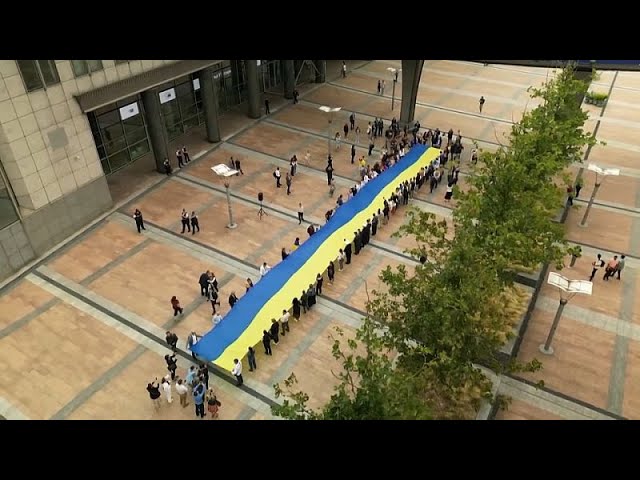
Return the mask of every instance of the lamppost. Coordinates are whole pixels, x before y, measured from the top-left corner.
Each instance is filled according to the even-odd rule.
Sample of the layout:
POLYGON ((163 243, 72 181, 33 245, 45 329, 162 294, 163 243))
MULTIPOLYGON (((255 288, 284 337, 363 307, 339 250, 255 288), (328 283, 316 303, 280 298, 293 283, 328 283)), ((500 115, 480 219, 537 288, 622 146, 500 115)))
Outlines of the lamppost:
POLYGON ((596 176, 595 181, 595 186, 593 190, 587 207, 584 215, 579 225, 582 227, 586 227, 586 222, 596 196, 597 192, 600 187, 603 180, 608 176, 617 176, 621 173, 619 169, 603 169, 594 164, 588 164, 588 170, 595 172, 596 176), (599 175, 602 177, 599 180, 599 175))
POLYGON ((227 228, 231 229, 235 229, 237 226, 233 219, 233 215, 231 203, 230 192, 230 182, 227 178, 235 175, 239 172, 231 168, 224 164, 220 164, 210 168, 218 176, 225 178, 224 184, 226 192, 227 203, 228 207, 229 221, 227 228))
POLYGON ((541 344, 539 347, 540 352, 546 355, 553 355, 554 350, 551 344, 565 306, 576 294, 581 294, 592 295, 592 282, 581 280, 571 280, 555 272, 550 272, 547 283, 559 289, 560 298, 559 305, 557 310, 545 344, 541 344))
POLYGON ((398 80, 398 74, 403 70, 390 67, 386 69, 391 73, 393 78, 392 79, 393 84, 392 87, 392 99, 391 106, 392 110, 394 109, 395 101, 395 94, 396 84, 398 80))
POLYGON ((342 107, 336 107, 320 106, 318 109, 328 114, 328 147, 327 156, 331 155, 331 133, 332 129, 331 129, 333 117, 333 114, 340 111, 342 107))

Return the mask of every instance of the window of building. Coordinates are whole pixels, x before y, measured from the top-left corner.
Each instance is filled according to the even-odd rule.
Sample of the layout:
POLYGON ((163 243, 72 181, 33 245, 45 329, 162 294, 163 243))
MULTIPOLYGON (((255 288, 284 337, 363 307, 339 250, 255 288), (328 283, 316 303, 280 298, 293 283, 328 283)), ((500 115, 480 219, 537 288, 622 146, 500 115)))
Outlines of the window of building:
POLYGON ((103 69, 103 65, 101 60, 71 60, 71 64, 75 77, 77 77, 92 73, 103 69))
POLYGON ((37 90, 56 84, 60 82, 57 69, 54 60, 16 60, 27 91, 29 92, 37 90))
POLYGON ((192 128, 204 123, 205 119, 203 114, 200 94, 200 90, 194 90, 193 80, 197 77, 194 75, 190 75, 164 85, 158 89, 162 91, 170 88, 174 88, 176 93, 176 98, 161 105, 162 116, 169 140, 175 139, 192 128))
POLYGON ((11 196, 11 192, 4 180, 4 173, 0 171, 0 229, 1 229, 19 220, 19 218, 13 203, 11 196))
POLYGON ((107 176, 128 165, 144 155, 150 152, 150 148, 142 110, 141 102, 134 96, 89 113, 88 117, 94 139, 104 172, 107 176), (121 107, 128 106, 135 103, 140 112, 128 118, 122 119, 120 111, 121 107))

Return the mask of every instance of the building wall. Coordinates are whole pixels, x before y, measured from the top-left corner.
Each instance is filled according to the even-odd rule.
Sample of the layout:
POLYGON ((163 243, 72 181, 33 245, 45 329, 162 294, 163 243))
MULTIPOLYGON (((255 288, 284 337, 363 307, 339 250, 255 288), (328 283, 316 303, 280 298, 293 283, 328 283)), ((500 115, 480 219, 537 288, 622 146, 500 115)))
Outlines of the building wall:
POLYGON ((133 60, 116 66, 114 60, 102 60, 103 69, 80 77, 75 77, 69 60, 55 60, 60 82, 37 91, 27 92, 17 64, 15 60, 0 60, 0 160, 18 203, 22 222, 0 230, 0 265, 0 278, 8 276, 4 270, 15 271, 34 258, 34 253, 40 255, 108 209, 112 203, 111 198, 87 117, 80 109, 74 96, 161 66, 176 60, 133 60))
POLYGON ((61 83, 31 93, 27 93, 15 60, 0 60, 0 157, 22 212, 26 216, 65 195, 70 194, 103 174, 86 115, 82 113, 73 95, 88 91, 173 61, 139 60, 115 66, 114 60, 103 60, 103 70, 75 78, 69 60, 55 60, 61 83))

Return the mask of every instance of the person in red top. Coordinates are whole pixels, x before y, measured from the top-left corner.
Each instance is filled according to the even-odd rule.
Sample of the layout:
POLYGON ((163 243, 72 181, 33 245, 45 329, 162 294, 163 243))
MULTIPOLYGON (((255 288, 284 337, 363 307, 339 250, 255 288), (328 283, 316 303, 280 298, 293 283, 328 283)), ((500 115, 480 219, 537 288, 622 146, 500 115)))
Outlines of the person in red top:
POLYGON ((174 317, 178 315, 183 313, 183 309, 180 305, 180 303, 176 296, 171 297, 171 304, 174 311, 174 317))

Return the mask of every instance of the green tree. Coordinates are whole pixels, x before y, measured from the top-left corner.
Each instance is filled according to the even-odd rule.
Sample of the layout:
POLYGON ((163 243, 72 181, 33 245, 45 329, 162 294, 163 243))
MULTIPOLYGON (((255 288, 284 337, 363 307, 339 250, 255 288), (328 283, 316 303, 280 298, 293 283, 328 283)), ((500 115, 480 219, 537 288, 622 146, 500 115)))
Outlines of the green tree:
POLYGON ((275 385, 276 398, 284 396, 282 405, 272 407, 273 414, 286 419, 303 420, 352 420, 431 419, 432 415, 424 394, 428 384, 420 369, 409 371, 395 366, 393 355, 385 346, 373 322, 365 318, 356 335, 356 339, 346 339, 346 348, 343 347, 344 333, 340 328, 336 328, 336 334, 330 336, 334 341, 332 352, 333 356, 340 361, 342 370, 334 374, 338 380, 330 400, 322 409, 314 410, 308 406, 309 396, 297 388, 297 379, 293 373, 282 385, 275 385))

